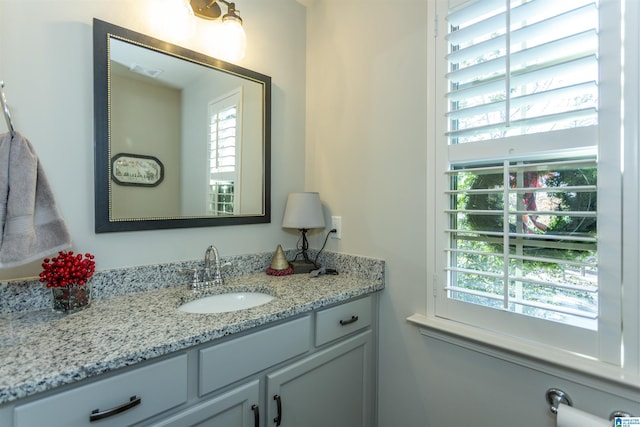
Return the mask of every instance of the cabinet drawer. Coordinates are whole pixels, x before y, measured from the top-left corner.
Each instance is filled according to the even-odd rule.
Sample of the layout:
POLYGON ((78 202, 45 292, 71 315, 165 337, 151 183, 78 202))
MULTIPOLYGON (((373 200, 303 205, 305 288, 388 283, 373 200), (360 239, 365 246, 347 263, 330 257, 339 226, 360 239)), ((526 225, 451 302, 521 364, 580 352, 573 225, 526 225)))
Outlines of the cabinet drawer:
POLYGON ((131 425, 163 411, 179 405, 187 400, 187 356, 184 354, 179 356, 126 372, 107 379, 101 380, 16 407, 15 414, 15 427, 54 426, 66 427, 85 426, 90 425, 90 416, 93 410, 105 411, 129 403, 131 397, 140 398, 140 403, 127 410, 99 420, 95 424, 102 427, 107 426, 119 427, 131 425))
POLYGON ((317 347, 341 337, 369 326, 371 324, 372 298, 370 296, 337 306, 316 312, 316 332, 315 343, 317 347))
POLYGON ((200 364, 199 373, 199 392, 200 396, 225 386, 262 370, 308 351, 310 339, 310 316, 305 317, 276 326, 200 350, 199 359, 200 364))

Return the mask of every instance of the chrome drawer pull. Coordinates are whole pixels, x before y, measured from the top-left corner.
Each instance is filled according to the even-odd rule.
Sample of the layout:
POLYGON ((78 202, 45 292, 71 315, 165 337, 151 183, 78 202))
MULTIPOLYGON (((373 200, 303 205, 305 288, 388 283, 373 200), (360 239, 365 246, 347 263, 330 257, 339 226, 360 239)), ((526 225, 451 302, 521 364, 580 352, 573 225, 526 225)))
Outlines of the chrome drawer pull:
POLYGON ((359 319, 357 315, 353 315, 350 319, 346 320, 341 320, 339 321, 340 325, 345 326, 354 323, 359 319))
POLYGON ((140 404, 141 402, 141 398, 136 396, 131 396, 130 401, 119 406, 102 411, 98 409, 93 410, 90 416, 90 422, 96 421, 121 413, 130 409, 140 404))

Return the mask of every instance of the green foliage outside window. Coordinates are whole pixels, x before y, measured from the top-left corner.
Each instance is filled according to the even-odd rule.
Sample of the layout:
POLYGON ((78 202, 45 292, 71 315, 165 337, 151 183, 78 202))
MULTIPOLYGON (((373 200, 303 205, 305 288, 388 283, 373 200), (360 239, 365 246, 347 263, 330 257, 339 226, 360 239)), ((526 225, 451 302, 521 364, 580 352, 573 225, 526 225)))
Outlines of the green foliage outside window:
MULTIPOLYGON (((538 317, 558 317, 554 310, 545 310, 543 306, 564 307, 567 311, 591 312, 597 309, 597 294, 588 291, 597 289, 596 243, 583 241, 579 238, 595 238, 597 231, 596 216, 596 167, 563 167, 559 163, 556 168, 543 169, 522 167, 510 171, 508 201, 509 233, 516 234, 509 237, 509 297, 527 303, 515 310, 538 317), (545 283, 567 284, 578 289, 566 289, 545 283)), ((457 212, 451 216, 452 228, 459 230, 452 237, 452 247, 458 250, 452 255, 452 265, 465 270, 452 273, 457 287, 473 291, 469 293, 454 293, 454 298, 500 308, 504 291, 504 241, 502 236, 493 234, 504 232, 504 175, 498 168, 487 173, 462 171, 453 176, 453 188, 458 191, 452 196, 452 206, 457 212)))

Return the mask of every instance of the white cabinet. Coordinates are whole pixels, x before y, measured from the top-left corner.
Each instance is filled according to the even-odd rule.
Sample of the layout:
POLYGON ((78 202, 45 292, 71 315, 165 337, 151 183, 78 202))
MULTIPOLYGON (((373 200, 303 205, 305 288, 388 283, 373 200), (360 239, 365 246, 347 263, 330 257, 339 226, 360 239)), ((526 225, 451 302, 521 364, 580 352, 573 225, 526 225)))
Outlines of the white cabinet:
POLYGON ((269 401, 266 426, 297 427, 372 427, 372 408, 374 392, 372 357, 372 331, 367 331, 337 344, 271 374, 267 375, 267 397, 269 401))
MULTIPOLYGON (((253 420, 252 427, 370 427, 375 426, 376 375, 375 370, 374 311, 377 301, 373 295, 318 311, 312 317, 308 316, 200 350, 199 357, 199 396, 233 383, 245 380, 247 376, 265 384, 266 393, 257 398, 241 400, 242 393, 248 386, 256 387, 255 382, 237 387, 225 393, 235 405, 225 424, 218 424, 206 416, 198 418, 199 424, 187 419, 179 423, 157 425, 166 426, 246 427, 247 420, 253 420), (286 361, 298 356, 292 363, 286 361)), ((218 417, 225 414, 213 411, 218 417)), ((225 409, 223 404, 217 411, 225 409)))
POLYGON ((61 392, 38 398, 32 398, 0 409, 0 424, 15 427, 141 426, 168 427, 370 427, 376 426, 375 411, 376 384, 375 361, 377 296, 371 295, 234 337, 207 345, 201 345, 159 362, 148 362, 114 375, 99 378, 61 392), (91 416, 102 419, 90 423, 91 416))

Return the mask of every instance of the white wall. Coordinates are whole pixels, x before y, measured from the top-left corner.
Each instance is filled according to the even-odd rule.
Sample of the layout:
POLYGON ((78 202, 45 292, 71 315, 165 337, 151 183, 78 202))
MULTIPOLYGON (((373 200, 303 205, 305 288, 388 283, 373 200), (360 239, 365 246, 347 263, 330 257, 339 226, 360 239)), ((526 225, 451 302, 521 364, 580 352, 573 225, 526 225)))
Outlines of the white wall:
MULTIPOLYGON (((112 212, 113 218, 159 217, 171 217, 181 215, 181 199, 180 195, 181 181, 181 148, 175 141, 180 141, 181 118, 181 91, 167 86, 153 84, 139 79, 111 73, 111 119, 112 123, 111 146, 112 157, 121 154, 135 154, 155 157, 161 164, 164 170, 161 184, 153 187, 122 185, 112 182, 111 190, 112 212)), ((112 173, 116 174, 115 167, 112 173)))
MULTIPOLYGON (((158 9, 165 0, 0 0, 0 79, 5 81, 5 91, 17 129, 31 141, 41 159, 70 232, 76 249, 95 253, 98 270, 200 258, 209 244, 216 244, 222 256, 274 250, 279 242, 285 247, 293 247, 298 236, 280 228, 287 192, 303 190, 304 168, 305 44, 305 8, 293 0, 244 0, 238 5, 249 41, 246 56, 238 65, 272 76, 273 85, 272 146, 272 224, 120 233, 94 234, 92 19, 96 18, 165 40, 175 42, 171 25, 150 19, 152 11, 158 9)), ((13 278, 38 275, 38 262, 27 267, 0 272, 0 278, 13 278)), ((191 49, 207 53, 207 40, 196 37, 177 43, 191 49)), ((198 31, 209 23, 200 19, 198 31)), ((6 128, 3 118, 0 122, 0 133, 6 128)))
POLYGON ((549 387, 560 387, 570 394, 577 407, 605 418, 613 409, 625 409, 640 415, 640 394, 637 388, 627 389, 577 376, 568 371, 524 367, 420 335, 418 329, 404 320, 412 313, 426 313, 425 286, 431 275, 425 268, 427 233, 426 179, 427 145, 434 141, 425 124, 430 104, 441 101, 427 98, 427 45, 434 35, 426 33, 429 1, 421 0, 314 0, 308 4, 306 188, 319 191, 333 215, 342 215, 342 241, 330 240, 330 250, 384 258, 387 263, 386 288, 382 295, 380 319, 379 404, 379 427, 437 427, 450 425, 541 427, 555 426, 555 417, 551 416, 544 395, 549 387))

